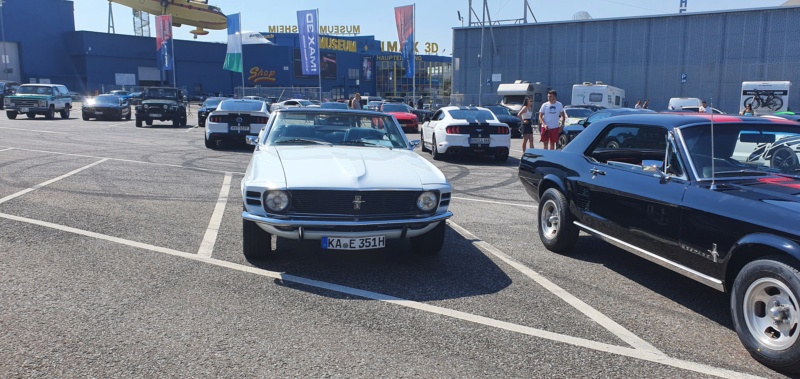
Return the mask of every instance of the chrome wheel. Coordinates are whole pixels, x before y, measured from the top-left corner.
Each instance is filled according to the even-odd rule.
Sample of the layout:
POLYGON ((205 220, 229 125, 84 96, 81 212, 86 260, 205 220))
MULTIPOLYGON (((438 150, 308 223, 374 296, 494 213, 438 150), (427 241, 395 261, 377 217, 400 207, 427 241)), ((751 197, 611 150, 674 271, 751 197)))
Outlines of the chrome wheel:
POLYGON ((742 305, 742 310, 748 331, 758 342, 771 349, 778 350, 784 350, 790 348, 798 339, 798 301, 787 285, 778 279, 768 277, 764 277, 755 281, 747 288, 742 305))
POLYGON ((556 237, 558 233, 560 225, 560 219, 558 207, 555 201, 551 200, 547 200, 542 206, 540 217, 540 221, 543 237, 550 240, 556 237))

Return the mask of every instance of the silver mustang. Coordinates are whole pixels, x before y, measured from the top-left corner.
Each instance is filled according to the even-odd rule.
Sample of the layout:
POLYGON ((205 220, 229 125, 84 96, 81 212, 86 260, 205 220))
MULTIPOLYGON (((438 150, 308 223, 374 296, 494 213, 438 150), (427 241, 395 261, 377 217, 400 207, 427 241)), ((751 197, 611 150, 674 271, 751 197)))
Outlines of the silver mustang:
POLYGON ((388 114, 370 111, 311 108, 290 108, 274 111, 268 123, 258 136, 249 136, 246 141, 256 147, 241 184, 243 203, 243 253, 249 259, 264 258, 272 252, 271 235, 292 239, 319 240, 322 249, 354 250, 384 248, 388 239, 410 238, 413 253, 424 255, 436 255, 443 245, 446 219, 452 216, 448 209, 452 188, 441 171, 413 151, 419 141, 409 142, 395 118, 388 114))

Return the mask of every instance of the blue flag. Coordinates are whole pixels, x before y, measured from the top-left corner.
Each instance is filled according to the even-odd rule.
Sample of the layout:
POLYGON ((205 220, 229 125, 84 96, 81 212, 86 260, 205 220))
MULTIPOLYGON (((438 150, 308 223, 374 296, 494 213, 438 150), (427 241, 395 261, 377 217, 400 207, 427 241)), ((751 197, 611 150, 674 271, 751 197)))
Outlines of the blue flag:
POLYGON ((300 44, 302 75, 320 75, 319 45, 318 30, 318 23, 316 10, 297 11, 298 24, 298 28, 300 39, 300 44))

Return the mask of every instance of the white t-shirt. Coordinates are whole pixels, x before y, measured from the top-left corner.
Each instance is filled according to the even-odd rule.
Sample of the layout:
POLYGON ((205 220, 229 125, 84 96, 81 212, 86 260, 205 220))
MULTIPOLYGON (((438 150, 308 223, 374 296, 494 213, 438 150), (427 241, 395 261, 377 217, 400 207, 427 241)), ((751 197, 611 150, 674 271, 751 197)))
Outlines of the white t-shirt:
POLYGON ((544 124, 550 129, 557 129, 559 126, 560 116, 564 109, 562 104, 557 101, 552 105, 549 101, 544 103, 540 109, 540 113, 542 117, 544 124))

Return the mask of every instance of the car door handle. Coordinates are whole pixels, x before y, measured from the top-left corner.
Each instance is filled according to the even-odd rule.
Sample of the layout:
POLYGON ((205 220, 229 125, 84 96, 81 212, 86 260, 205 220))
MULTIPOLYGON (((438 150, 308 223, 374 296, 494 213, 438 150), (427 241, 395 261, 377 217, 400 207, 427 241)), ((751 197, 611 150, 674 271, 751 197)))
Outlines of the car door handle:
POLYGON ((592 175, 601 175, 605 176, 606 174, 605 172, 595 168, 594 168, 590 170, 590 171, 592 175))

